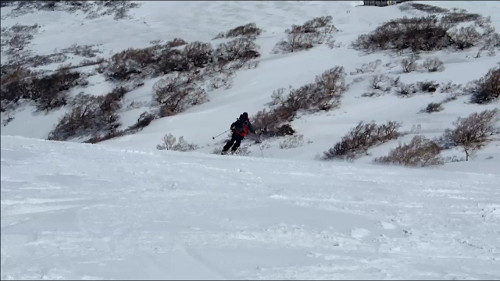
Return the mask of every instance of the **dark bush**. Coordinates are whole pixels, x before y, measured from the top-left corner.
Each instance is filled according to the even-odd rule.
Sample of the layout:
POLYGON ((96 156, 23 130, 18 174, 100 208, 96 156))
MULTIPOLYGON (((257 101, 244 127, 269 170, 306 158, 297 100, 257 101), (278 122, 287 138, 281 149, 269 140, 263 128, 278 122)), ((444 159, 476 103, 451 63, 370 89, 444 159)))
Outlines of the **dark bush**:
POLYGON ((395 94, 401 97, 409 97, 417 93, 417 87, 414 85, 416 84, 409 84, 399 83, 399 86, 395 88, 395 94))
POLYGON ((454 12, 456 13, 449 13, 442 17, 441 21, 444 23, 456 24, 459 23, 471 21, 476 21, 480 19, 481 19, 481 15, 477 14, 473 14, 460 12, 460 13, 454 12))
POLYGON ((224 32, 221 33, 216 36, 216 40, 218 38, 227 38, 241 36, 249 37, 253 38, 259 35, 262 31, 262 29, 258 28, 257 27, 255 23, 250 23, 245 25, 239 26, 224 33, 224 32))
POLYGON ((326 71, 317 77, 315 83, 308 84, 303 86, 298 89, 291 89, 287 92, 283 89, 279 89, 274 91, 272 96, 271 109, 259 111, 254 117, 254 123, 257 128, 265 129, 268 135, 277 135, 280 127, 284 123, 292 121, 299 110, 313 111, 324 110, 328 110, 339 105, 341 96, 347 88, 345 84, 345 74, 342 67, 336 67, 326 71))
POLYGON ((399 51, 409 49, 414 52, 423 51, 429 51, 443 49, 451 44, 447 31, 449 27, 440 23, 435 15, 417 18, 406 18, 392 20, 375 29, 372 33, 360 35, 353 43, 353 48, 367 51, 386 50, 390 50, 399 51))
POLYGON ((188 62, 192 64, 195 67, 200 68, 205 67, 205 65, 211 62, 213 49, 209 43, 204 43, 197 41, 186 45, 184 50, 185 56, 188 62))
POLYGON ((500 94, 500 68, 490 69, 486 76, 474 82, 475 85, 472 90, 473 94, 471 98, 471 102, 479 104, 486 104, 491 102, 499 98, 500 94))
POLYGON ((147 126, 156 118, 155 115, 152 114, 147 112, 143 112, 138 118, 136 123, 130 127, 129 126, 129 130, 136 130, 141 129, 147 126))
POLYGON ((183 52, 177 49, 168 50, 163 52, 160 57, 158 64, 159 69, 164 75, 173 71, 177 71, 181 72, 184 71, 188 71, 190 66, 183 53, 183 52))
POLYGON ((481 148, 489 141, 489 137, 496 132, 494 125, 497 120, 498 110, 486 110, 480 113, 474 113, 465 118, 460 117, 454 122, 455 128, 451 129, 446 129, 442 141, 444 147, 449 147, 458 146, 462 147, 466 155, 466 161, 468 161, 470 155, 475 151, 481 148))
POLYGON ((341 142, 336 143, 334 146, 324 153, 323 159, 353 159, 365 152, 371 147, 383 143, 389 140, 397 138, 401 134, 396 130, 400 127, 399 123, 392 121, 387 122, 387 124, 377 125, 374 122, 370 123, 365 123, 361 121, 358 125, 349 132, 346 136, 342 137, 341 142))
POLYGON ((295 132, 295 130, 289 124, 285 124, 281 126, 277 129, 276 135, 279 136, 293 135, 295 132))
POLYGON ((335 26, 331 24, 332 18, 331 16, 324 16, 322 17, 318 17, 308 21, 302 25, 294 25, 289 29, 285 30, 287 38, 277 43, 274 49, 274 53, 281 52, 291 52, 313 48, 314 45, 321 44, 329 37, 331 33, 338 31, 338 30, 335 26))
POLYGON ((108 76, 109 77, 120 81, 127 80, 131 77, 132 74, 137 74, 142 73, 143 69, 147 66, 155 62, 151 47, 144 49, 128 49, 116 54, 111 57, 111 61, 107 69, 109 71, 108 76))
POLYGON ((127 90, 121 87, 118 87, 108 94, 104 96, 79 95, 74 102, 75 104, 72 110, 61 119, 54 130, 49 133, 48 140, 66 140, 79 137, 92 136, 91 142, 95 142, 101 140, 100 135, 111 136, 117 133, 117 129, 120 125, 119 121, 119 117, 117 113, 121 106, 120 102, 127 90))
POLYGON ((406 166, 419 166, 421 167, 433 165, 438 165, 443 163, 442 159, 439 156, 441 149, 438 144, 421 136, 415 136, 409 144, 400 145, 395 149, 390 151, 388 156, 377 158, 376 157, 375 162, 384 163, 388 163, 406 166))
POLYGON ((174 115, 183 111, 189 107, 206 102, 208 99, 205 90, 197 86, 193 82, 196 78, 188 74, 186 75, 178 75, 168 77, 157 82, 153 87, 155 94, 155 100, 160 106, 160 117, 174 115))
POLYGON ((236 39, 219 45, 214 52, 214 60, 217 65, 217 68, 220 69, 229 63, 235 61, 239 60, 245 62, 260 56, 259 52, 257 51, 258 47, 253 41, 247 38, 238 38, 236 39))
POLYGON ((405 4, 405 6, 402 6, 402 8, 407 7, 411 7, 417 10, 418 10, 430 13, 444 13, 448 11, 449 10, 439 7, 425 4, 417 3, 407 3, 409 4, 405 4))
POLYGON ((426 108, 425 111, 425 112, 429 113, 438 112, 443 110, 443 108, 440 103, 429 103, 426 108))
POLYGON ((432 93, 436 92, 439 87, 439 83, 438 83, 434 81, 425 81, 423 82, 417 82, 417 87, 422 91, 428 93, 432 93))
POLYGON ((453 32, 449 32, 450 38, 452 42, 454 47, 460 50, 463 50, 471 47, 477 44, 481 37, 481 33, 477 32, 475 28, 471 26, 467 26, 469 27, 462 27, 458 29, 459 30, 453 32))

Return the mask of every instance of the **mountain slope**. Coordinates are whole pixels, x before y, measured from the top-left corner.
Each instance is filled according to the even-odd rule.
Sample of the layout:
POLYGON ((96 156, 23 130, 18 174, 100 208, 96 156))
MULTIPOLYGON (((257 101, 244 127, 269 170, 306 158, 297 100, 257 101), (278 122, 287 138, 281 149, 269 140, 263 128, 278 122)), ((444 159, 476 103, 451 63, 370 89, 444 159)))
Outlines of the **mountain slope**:
MULTIPOLYGON (((370 80, 376 75, 382 75, 408 83, 434 81, 442 85, 448 83, 464 85, 484 76, 488 70, 498 65, 498 54, 477 56, 479 46, 461 51, 447 50, 420 54, 419 64, 427 58, 437 57, 444 62, 445 71, 432 73, 421 70, 409 73, 402 73, 400 61, 409 55, 383 52, 367 54, 352 49, 351 44, 359 35, 369 33, 382 23, 395 18, 425 16, 430 14, 416 9, 401 9, 401 5, 385 7, 364 7, 360 1, 347 2, 224 2, 190 3, 145 1, 128 12, 130 18, 115 20, 112 15, 89 19, 85 14, 60 11, 31 13, 19 16, 11 16, 11 7, 3 8, 2 24, 7 27, 20 22, 27 25, 38 24, 42 27, 26 48, 39 55, 50 54, 55 49, 65 49, 74 44, 96 46, 100 52, 98 56, 107 59, 112 55, 128 48, 145 48, 153 41, 183 38, 189 42, 196 41, 208 42, 215 46, 219 41, 213 39, 218 33, 253 21, 264 31, 255 39, 261 54, 257 68, 237 70, 230 89, 221 88, 208 92, 209 102, 192 107, 179 114, 155 120, 142 131, 135 134, 105 141, 113 145, 137 148, 153 148, 161 142, 164 135, 170 133, 198 146, 200 152, 212 153, 222 147, 225 135, 213 140, 213 136, 225 131, 238 115, 245 111, 250 113, 250 117, 268 106, 274 91, 280 88, 297 88, 311 82, 324 71, 336 66, 344 66, 348 88, 341 100, 340 108, 324 112, 300 114, 291 124, 297 135, 303 135, 304 145, 293 149, 280 149, 278 144, 287 138, 268 140, 258 147, 245 140, 250 155, 259 156, 264 149, 266 157, 313 159, 331 147, 360 121, 381 123, 392 120, 402 123, 402 131, 409 133, 406 137, 389 142, 384 149, 373 149, 368 156, 357 161, 370 162, 376 157, 385 155, 400 142, 407 142, 417 133, 432 138, 437 137, 457 119, 482 110, 498 108, 498 101, 488 105, 469 104, 467 94, 443 105, 444 111, 429 114, 420 112, 431 102, 440 102, 453 97, 456 93, 419 94, 409 98, 401 98, 391 93, 373 97, 364 97, 370 90, 370 80), (315 17, 327 15, 333 16, 333 23, 339 30, 334 36, 335 48, 320 45, 309 50, 286 54, 272 54, 273 46, 285 36, 284 30, 295 24, 301 24, 315 17), (374 72, 359 73, 355 72, 368 63, 377 61, 378 65, 374 72), (59 20, 55 22, 51 20, 56 14, 59 20)), ((71 105, 48 113, 34 111, 33 107, 24 106, 13 112, 2 112, 2 122, 10 116, 14 119, 2 127, 2 135, 18 135, 45 139, 63 115, 70 110, 71 105)), ((154 111, 152 86, 160 77, 145 80, 143 85, 125 95, 119 115, 122 130, 134 124, 144 111, 154 111)), ((495 10, 498 4, 494 2, 433 2, 429 4, 449 9, 458 8, 487 17, 491 17, 491 23, 498 31, 500 19, 495 10)), ((81 68, 88 76, 89 86, 72 89, 72 95, 81 92, 93 95, 104 95, 119 84, 108 81, 92 67, 81 68)), ((71 55, 68 62, 76 63, 83 58, 71 55)), ((37 69, 54 69, 59 64, 51 64, 37 69)), ((459 158, 463 157, 462 152, 448 153, 459 158)), ((498 147, 498 141, 494 141, 489 147, 498 147)))

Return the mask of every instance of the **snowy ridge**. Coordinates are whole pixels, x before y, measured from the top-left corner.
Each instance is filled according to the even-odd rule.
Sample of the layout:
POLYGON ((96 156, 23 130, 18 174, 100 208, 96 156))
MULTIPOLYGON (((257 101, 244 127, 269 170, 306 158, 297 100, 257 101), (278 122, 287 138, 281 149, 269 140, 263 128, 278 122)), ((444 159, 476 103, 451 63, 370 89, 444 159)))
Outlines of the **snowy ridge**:
POLYGON ((500 174, 470 173, 424 169, 387 168, 370 165, 308 161, 299 161, 232 156, 223 157, 194 152, 185 153, 166 151, 121 149, 117 147, 47 141, 5 136, 1 139, 2 190, 2 279, 324 279, 497 279, 500 275, 499 188, 500 174))

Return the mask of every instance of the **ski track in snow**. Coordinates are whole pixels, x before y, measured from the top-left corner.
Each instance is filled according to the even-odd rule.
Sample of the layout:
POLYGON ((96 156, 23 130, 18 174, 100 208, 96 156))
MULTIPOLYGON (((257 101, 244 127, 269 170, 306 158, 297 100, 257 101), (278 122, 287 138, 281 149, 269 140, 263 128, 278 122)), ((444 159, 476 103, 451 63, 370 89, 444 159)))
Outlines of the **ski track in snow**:
POLYGON ((468 174, 442 171, 401 169, 386 170, 382 167, 316 161, 300 162, 232 156, 228 157, 195 153, 159 152, 117 149, 109 146, 53 142, 16 137, 2 137, 1 220, 2 236, 2 279, 311 279, 400 279, 404 278, 425 279, 497 279, 500 275, 500 195, 498 174, 468 174))

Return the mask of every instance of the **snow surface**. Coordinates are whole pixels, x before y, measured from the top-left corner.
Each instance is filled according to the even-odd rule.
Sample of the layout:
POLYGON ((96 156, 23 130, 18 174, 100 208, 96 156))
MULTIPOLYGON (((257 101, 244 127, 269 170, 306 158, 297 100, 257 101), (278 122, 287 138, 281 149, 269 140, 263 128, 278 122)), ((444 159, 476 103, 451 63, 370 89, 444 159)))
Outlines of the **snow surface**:
POLYGON ((500 275, 500 173, 469 173, 428 169, 387 168, 374 165, 335 163, 310 160, 287 160, 252 157, 210 155, 205 153, 125 149, 107 145, 94 145, 3 136, 1 155, 2 174, 1 179, 2 279, 498 279, 500 275))
MULTIPOLYGON (((352 41, 390 19, 428 14, 415 10, 401 11, 398 5, 386 7, 362 7, 362 1, 140 1, 140 7, 130 10, 131 19, 114 20, 112 15, 88 20, 82 13, 40 12, 16 17, 8 16, 11 8, 2 8, 2 28, 18 24, 42 26, 27 48, 34 53, 44 55, 75 45, 96 45, 105 59, 124 49, 150 47, 151 41, 180 39, 215 43, 214 37, 221 32, 251 22, 265 30, 256 40, 262 56, 257 67, 238 71, 230 88, 209 92, 209 102, 191 108, 175 116, 155 120, 141 132, 92 145, 73 142, 53 142, 44 140, 70 107, 50 112, 36 112, 32 104, 26 104, 15 111, 1 114, 2 122, 9 117, 15 118, 1 129, 1 279, 500 279, 500 141, 496 138, 470 160, 421 169, 374 165, 372 161, 418 134, 436 138, 458 118, 487 109, 499 108, 499 101, 486 105, 471 105, 465 95, 443 105, 444 111, 428 114, 419 112, 431 102, 439 102, 451 96, 445 93, 419 94, 410 98, 400 98, 390 94, 370 98, 361 96, 368 91, 369 78, 376 74, 384 74, 407 83, 429 80, 465 84, 482 76, 499 63, 499 54, 476 57, 478 46, 461 52, 445 51, 422 54, 419 64, 427 57, 440 57, 446 70, 435 73, 419 72, 402 73, 399 62, 403 57, 383 52, 363 54, 349 47, 352 41), (340 108, 327 112, 300 115, 291 125, 304 139, 304 145, 295 148, 279 149, 284 138, 265 141, 259 145, 246 139, 241 146, 248 147, 249 156, 223 156, 212 154, 225 143, 225 135, 213 140, 214 136, 224 131, 245 110, 251 115, 266 107, 274 90, 291 86, 295 88, 314 81, 317 75, 334 66, 344 66, 349 89, 342 98, 340 108), (401 122, 408 135, 371 149, 367 155, 353 162, 319 161, 315 158, 331 147, 359 121, 382 123, 391 120, 401 122), (289 54, 272 54, 271 50, 290 26, 329 14, 340 32, 333 34, 338 47, 319 46, 306 51, 289 54), (156 146, 168 132, 200 147, 194 152, 159 151, 156 146), (375 73, 349 75, 363 64, 381 60, 375 73)), ((161 77, 144 81, 144 85, 125 95, 120 117, 123 129, 132 125, 143 111, 151 110, 152 86, 161 77)), ((450 9, 455 7, 490 17, 496 32, 500 30, 500 2, 418 1, 450 9)), ((106 94, 115 86, 92 68, 86 68, 90 76, 88 87, 75 89, 71 93, 106 94)), ((463 157, 464 153, 457 149, 446 152, 448 156, 463 157)), ((38 68, 55 70, 54 64, 38 68)))

